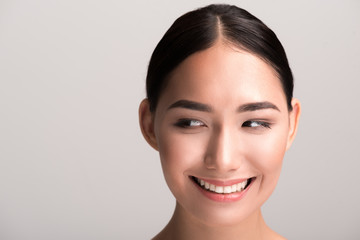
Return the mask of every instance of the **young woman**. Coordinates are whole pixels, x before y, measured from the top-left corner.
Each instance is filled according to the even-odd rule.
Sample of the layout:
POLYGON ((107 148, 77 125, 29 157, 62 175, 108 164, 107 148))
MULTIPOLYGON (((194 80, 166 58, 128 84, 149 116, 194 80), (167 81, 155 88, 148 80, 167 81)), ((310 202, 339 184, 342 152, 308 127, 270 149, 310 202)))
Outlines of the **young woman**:
POLYGON ((147 79, 147 98, 142 101, 139 110, 141 130, 148 143, 159 152, 164 175, 167 183, 176 199, 176 207, 172 218, 168 224, 154 239, 210 239, 284 239, 265 225, 260 208, 274 190, 280 173, 284 153, 290 146, 295 136, 300 112, 300 103, 292 97, 293 87, 293 77, 283 47, 273 32, 258 19, 246 11, 235 6, 223 5, 211 5, 185 14, 176 20, 160 41, 154 51, 149 64, 147 79))

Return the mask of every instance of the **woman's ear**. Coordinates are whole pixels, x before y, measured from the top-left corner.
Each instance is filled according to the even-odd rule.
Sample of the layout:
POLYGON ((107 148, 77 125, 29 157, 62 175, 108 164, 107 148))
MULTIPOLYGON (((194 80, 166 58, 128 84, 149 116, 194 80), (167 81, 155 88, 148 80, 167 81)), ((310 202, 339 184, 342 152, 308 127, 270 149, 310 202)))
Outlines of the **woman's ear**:
POLYGON ((148 99, 144 99, 140 104, 139 109, 139 122, 142 133, 146 141, 156 150, 158 150, 158 147, 155 134, 154 131, 154 120, 153 113, 151 113, 150 109, 150 105, 148 99))
POLYGON ((293 108, 291 112, 289 114, 289 131, 286 149, 287 150, 289 149, 296 135, 296 134, 298 127, 299 120, 301 112, 301 105, 298 99, 293 98, 291 103, 293 108))

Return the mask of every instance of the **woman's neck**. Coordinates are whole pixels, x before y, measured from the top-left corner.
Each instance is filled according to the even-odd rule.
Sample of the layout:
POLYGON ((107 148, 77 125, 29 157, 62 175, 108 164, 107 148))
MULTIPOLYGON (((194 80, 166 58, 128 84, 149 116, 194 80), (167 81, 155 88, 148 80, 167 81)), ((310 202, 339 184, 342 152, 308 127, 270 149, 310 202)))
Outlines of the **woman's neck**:
POLYGON ((196 219, 192 216, 177 203, 173 216, 168 225, 152 240, 190 240, 194 239, 199 240, 199 239, 216 240, 222 239, 223 240, 238 240, 276 239, 285 239, 270 229, 266 224, 262 216, 260 208, 246 219, 240 223, 229 226, 210 226, 196 219))

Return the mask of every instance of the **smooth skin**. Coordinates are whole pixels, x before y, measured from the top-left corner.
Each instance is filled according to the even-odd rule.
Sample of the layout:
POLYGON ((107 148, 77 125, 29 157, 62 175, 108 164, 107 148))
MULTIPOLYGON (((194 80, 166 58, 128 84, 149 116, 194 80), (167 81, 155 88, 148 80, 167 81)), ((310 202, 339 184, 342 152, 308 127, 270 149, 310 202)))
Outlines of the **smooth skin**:
POLYGON ((176 207, 172 218, 166 227, 154 239, 158 240, 167 239, 179 240, 220 239, 224 240, 255 239, 285 239, 266 226, 261 213, 261 206, 269 198, 277 183, 280 173, 284 154, 292 143, 296 134, 300 112, 300 102, 296 99, 292 100, 293 111, 288 111, 285 95, 278 76, 272 67, 256 56, 219 39, 211 48, 194 54, 185 59, 170 75, 168 84, 161 94, 155 113, 150 113, 148 100, 144 99, 140 105, 139 112, 141 130, 148 143, 159 152, 164 175, 167 183, 176 199, 176 207), (234 202, 217 202, 204 196, 189 176, 223 181, 247 178, 255 178, 244 197, 234 202))

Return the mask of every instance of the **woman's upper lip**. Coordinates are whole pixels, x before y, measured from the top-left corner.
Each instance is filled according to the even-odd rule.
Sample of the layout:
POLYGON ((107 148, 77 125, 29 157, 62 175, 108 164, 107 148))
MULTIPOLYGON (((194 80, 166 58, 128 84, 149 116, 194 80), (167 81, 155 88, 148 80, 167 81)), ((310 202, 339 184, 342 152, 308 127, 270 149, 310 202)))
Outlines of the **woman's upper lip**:
POLYGON ((204 181, 217 186, 229 186, 240 183, 244 181, 250 179, 248 178, 242 178, 226 180, 209 179, 207 178, 195 177, 197 178, 204 181))

